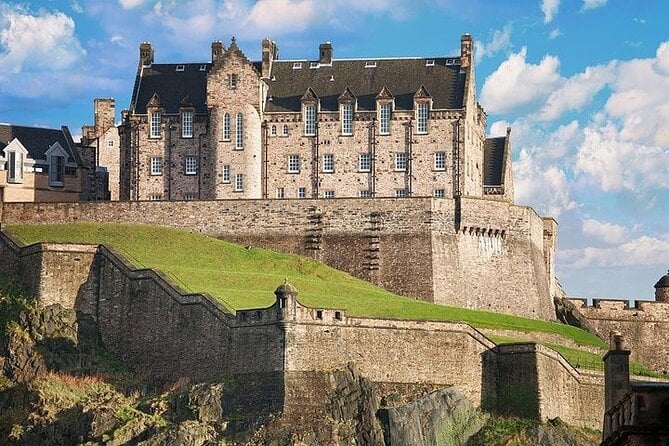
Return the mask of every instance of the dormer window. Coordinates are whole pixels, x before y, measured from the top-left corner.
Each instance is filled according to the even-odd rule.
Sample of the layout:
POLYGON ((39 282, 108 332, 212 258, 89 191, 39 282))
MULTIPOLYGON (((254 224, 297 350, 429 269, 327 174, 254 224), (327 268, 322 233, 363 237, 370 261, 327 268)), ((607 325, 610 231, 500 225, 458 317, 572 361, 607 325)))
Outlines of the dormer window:
POLYGON ((310 69, 314 69, 319 68, 320 64, 317 62, 311 62, 310 65, 310 69))
POLYGON ((316 104, 306 104, 303 111, 304 115, 304 132, 305 136, 316 136, 316 104))
POLYGON ((7 164, 8 176, 7 181, 11 183, 23 183, 23 153, 16 151, 9 151, 7 154, 7 164))
POLYGON ((203 72, 206 71, 206 65, 202 64, 204 65, 200 65, 199 70, 199 71, 203 72))
POLYGON ((49 168, 48 179, 49 177, 49 186, 58 187, 64 186, 65 165, 67 153, 59 143, 54 143, 45 153, 49 168))
POLYGON ((300 62, 294 62, 292 68, 295 69, 301 69, 302 67, 302 63, 300 62))
POLYGON ((349 136, 353 134, 353 125, 352 127, 353 119, 353 103, 343 103, 341 106, 341 129, 342 135, 349 136))
POLYGON ((435 66, 435 60, 433 59, 427 59, 425 65, 427 67, 431 67, 435 66))
POLYGON ((365 64, 365 68, 373 68, 377 67, 377 62, 375 61, 366 61, 365 64))
POLYGON ((185 66, 183 65, 176 65, 176 67, 175 71, 180 72, 184 72, 185 68, 185 66))
POLYGON ((390 135, 390 126, 392 110, 392 105, 389 101, 385 103, 379 103, 379 133, 382 135, 390 135))

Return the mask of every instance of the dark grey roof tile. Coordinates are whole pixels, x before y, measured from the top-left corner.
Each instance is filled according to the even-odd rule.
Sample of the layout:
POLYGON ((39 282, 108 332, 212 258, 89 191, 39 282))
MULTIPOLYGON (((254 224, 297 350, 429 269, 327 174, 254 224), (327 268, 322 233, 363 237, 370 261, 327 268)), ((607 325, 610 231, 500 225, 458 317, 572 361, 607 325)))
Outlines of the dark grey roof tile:
POLYGON ((74 149, 74 144, 68 128, 64 126, 62 129, 51 129, 0 124, 0 148, 4 149, 14 138, 17 138, 26 149, 33 160, 46 160, 45 154, 48 150, 50 146, 57 142, 63 147, 68 154, 67 162, 74 163, 81 166, 80 158, 74 149))

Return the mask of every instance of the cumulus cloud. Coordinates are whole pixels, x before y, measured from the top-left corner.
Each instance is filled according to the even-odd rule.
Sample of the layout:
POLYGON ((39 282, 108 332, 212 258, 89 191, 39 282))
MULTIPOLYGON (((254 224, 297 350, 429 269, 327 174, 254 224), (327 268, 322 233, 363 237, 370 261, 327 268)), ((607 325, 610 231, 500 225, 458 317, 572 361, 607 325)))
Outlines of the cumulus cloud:
POLYGON ((75 23, 70 17, 60 12, 52 14, 42 11, 34 15, 27 10, 18 6, 12 6, 0 3, 0 64, 5 72, 20 73, 25 66, 53 70, 60 70, 71 66, 85 56, 85 52, 74 33, 75 23))
POLYGON ((669 150, 654 146, 649 146, 628 141, 623 138, 622 133, 613 122, 609 121, 602 124, 594 123, 584 129, 584 141, 578 149, 575 171, 586 176, 599 188, 604 191, 619 191, 628 190, 638 192, 648 188, 669 188, 669 178, 666 174, 669 170, 669 150))
POLYGON ((492 57, 500 52, 511 48, 511 43, 512 25, 507 23, 502 30, 495 30, 490 41, 486 43, 476 41, 475 56, 477 62, 479 61, 484 57, 492 57))
POLYGON ((511 54, 505 61, 501 63, 497 70, 487 77, 481 91, 481 101, 489 113, 503 113, 542 101, 555 89, 561 79, 558 73, 559 60, 556 56, 545 55, 539 64, 533 64, 526 62, 527 48, 523 47, 518 53, 511 54))
POLYGON ((271 32, 277 34, 283 31, 288 31, 303 30, 319 16, 312 0, 259 0, 250 11, 247 22, 251 26, 259 27, 267 32, 271 32))
POLYGON ((569 261, 571 266, 577 268, 602 267, 623 267, 665 265, 669 262, 669 236, 655 237, 644 235, 615 246, 605 248, 587 247, 581 249, 567 250, 563 252, 564 259, 569 261))
POLYGON ((544 121, 551 121, 557 119, 565 112, 571 110, 577 110, 590 103, 594 96, 615 78, 616 61, 613 61, 606 65, 591 67, 587 67, 583 73, 577 74, 566 80, 548 96, 546 103, 539 112, 538 119, 544 121))
POLYGON ((583 0, 583 4, 582 9, 585 10, 590 10, 598 8, 603 6, 606 5, 608 0, 583 0))
POLYGON ((540 7, 544 15, 544 23, 550 23, 554 17, 557 13, 560 5, 560 0, 542 0, 540 7))
POLYGON ((629 231, 627 227, 613 223, 607 222, 602 222, 589 218, 582 221, 582 231, 584 235, 598 241, 601 241, 608 244, 619 244, 625 241, 626 238, 629 231))

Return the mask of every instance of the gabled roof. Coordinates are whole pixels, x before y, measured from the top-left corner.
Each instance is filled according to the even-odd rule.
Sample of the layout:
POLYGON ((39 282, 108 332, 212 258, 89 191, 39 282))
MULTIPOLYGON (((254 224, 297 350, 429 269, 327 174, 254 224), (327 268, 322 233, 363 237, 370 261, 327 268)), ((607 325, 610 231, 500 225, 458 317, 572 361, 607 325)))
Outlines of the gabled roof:
POLYGON ((376 110, 376 97, 385 89, 395 97, 395 110, 412 110, 414 105, 414 96, 422 87, 432 95, 432 109, 463 109, 463 101, 466 73, 461 73, 459 58, 434 58, 434 65, 427 65, 427 59, 416 58, 376 59, 374 64, 367 64, 365 60, 333 60, 331 65, 321 65, 317 68, 310 68, 310 61, 302 61, 301 69, 293 69, 295 61, 273 61, 272 71, 267 81, 272 100, 266 103, 266 112, 299 112, 301 108, 301 97, 310 86, 319 98, 322 111, 338 111, 338 98, 347 86, 357 98, 358 110, 376 110))
POLYGON ((146 114, 146 107, 155 93, 159 98, 166 113, 174 114, 178 113, 184 98, 188 96, 196 113, 207 113, 206 98, 207 74, 211 68, 211 63, 191 63, 187 64, 154 64, 142 68, 136 92, 131 105, 131 111, 137 114, 146 114), (178 65, 180 70, 176 71, 178 65))
POLYGON ((504 184, 504 178, 506 141, 506 137, 497 137, 493 138, 487 138, 484 144, 484 158, 483 165, 484 169, 483 176, 483 184, 487 186, 498 186, 504 184))
POLYGON ((57 142, 67 153, 67 163, 74 164, 81 166, 82 164, 80 157, 74 148, 74 143, 68 128, 64 126, 60 129, 51 129, 0 124, 0 150, 3 150, 13 139, 17 138, 28 151, 30 157, 35 160, 41 160, 46 161, 46 151, 57 142))

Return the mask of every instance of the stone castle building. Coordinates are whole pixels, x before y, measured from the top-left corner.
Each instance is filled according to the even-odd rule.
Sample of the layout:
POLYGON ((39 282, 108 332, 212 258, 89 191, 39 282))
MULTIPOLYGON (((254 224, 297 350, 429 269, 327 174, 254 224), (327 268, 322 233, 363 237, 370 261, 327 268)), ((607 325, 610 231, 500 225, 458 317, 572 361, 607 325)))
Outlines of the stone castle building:
POLYGON ((265 38, 262 43, 262 61, 250 62, 234 41, 227 48, 219 41, 211 45, 211 62, 175 64, 154 63, 154 49, 150 43, 140 44, 140 59, 130 107, 124 114, 119 131, 121 138, 120 200, 187 200, 280 198, 399 197, 484 197, 511 202, 513 195, 508 137, 485 139, 486 115, 476 99, 472 39, 467 33, 461 37, 461 53, 454 57, 335 59, 331 42, 320 45, 317 59, 279 60, 277 43, 265 38))
POLYGON ((120 168, 119 164, 120 152, 120 141, 119 134, 115 121, 116 111, 114 99, 94 99, 94 124, 82 126, 81 151, 90 155, 92 167, 90 171, 89 181, 91 192, 90 200, 119 200, 119 186, 120 168))

